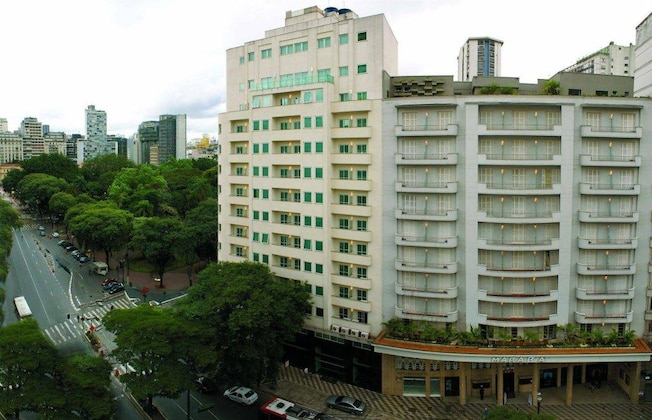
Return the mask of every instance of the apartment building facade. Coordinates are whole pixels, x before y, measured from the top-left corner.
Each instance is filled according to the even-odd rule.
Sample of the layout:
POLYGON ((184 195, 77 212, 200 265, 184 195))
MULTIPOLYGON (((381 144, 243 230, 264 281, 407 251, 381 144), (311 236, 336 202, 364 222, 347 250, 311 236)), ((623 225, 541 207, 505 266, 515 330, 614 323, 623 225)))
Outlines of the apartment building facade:
POLYGON ((501 61, 502 55, 501 51, 503 42, 496 39, 485 37, 469 38, 461 47, 457 58, 458 64, 458 81, 470 81, 477 76, 501 76, 501 61))
POLYGON ((591 74, 615 75, 626 76, 634 76, 635 62, 635 47, 632 43, 629 46, 617 45, 612 41, 609 45, 587 56, 582 58, 572 65, 563 70, 565 72, 573 72, 591 74))
POLYGON ((350 10, 312 8, 287 13, 284 27, 266 31, 264 38, 227 50, 227 111, 219 115, 219 260, 228 261, 250 260, 268 264, 279 279, 305 282, 314 304, 304 329, 286 349, 291 362, 330 377, 393 394, 454 398, 463 403, 482 386, 488 395, 513 395, 550 386, 565 386, 594 376, 615 381, 634 399, 638 398, 641 363, 650 360, 650 348, 640 339, 634 347, 590 352, 578 350, 559 353, 545 347, 532 354, 492 348, 480 351, 392 339, 383 333, 384 325, 393 320, 420 328, 425 325, 462 331, 473 329, 488 339, 503 335, 513 338, 536 335, 537 339, 554 340, 561 325, 572 324, 585 331, 646 332, 652 323, 641 316, 650 303, 649 278, 650 244, 643 236, 649 231, 652 202, 649 193, 652 167, 644 163, 650 148, 650 102, 631 98, 632 81, 577 74, 560 76, 564 95, 543 95, 543 82, 527 86, 516 79, 488 78, 454 83, 451 76, 392 77, 397 73, 397 43, 383 15, 360 18, 350 10), (484 86, 507 83, 514 95, 482 95, 484 86))

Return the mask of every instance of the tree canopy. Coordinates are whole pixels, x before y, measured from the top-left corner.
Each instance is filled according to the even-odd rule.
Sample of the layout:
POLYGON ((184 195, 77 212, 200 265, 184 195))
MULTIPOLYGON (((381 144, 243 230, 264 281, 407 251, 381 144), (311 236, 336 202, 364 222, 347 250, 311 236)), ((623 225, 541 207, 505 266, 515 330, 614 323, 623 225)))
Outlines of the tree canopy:
POLYGON ((129 244, 129 248, 139 251, 145 259, 154 265, 160 282, 160 287, 164 286, 163 280, 166 269, 174 262, 177 249, 182 238, 182 222, 174 218, 154 217, 135 218, 134 226, 129 244))
POLYGON ((134 168, 124 168, 117 174, 108 192, 109 198, 117 204, 119 208, 128 210, 134 213, 137 204, 142 200, 148 201, 153 207, 154 215, 158 215, 164 205, 167 201, 169 196, 168 186, 166 181, 156 168, 150 165, 140 165, 134 168))

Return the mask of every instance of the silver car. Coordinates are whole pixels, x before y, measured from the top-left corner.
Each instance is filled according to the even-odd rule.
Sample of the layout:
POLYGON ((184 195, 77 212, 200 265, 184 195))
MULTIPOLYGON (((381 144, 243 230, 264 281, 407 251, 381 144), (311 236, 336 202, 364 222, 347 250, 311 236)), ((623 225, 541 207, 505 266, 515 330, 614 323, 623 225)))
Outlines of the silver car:
POLYGON ((224 397, 236 402, 246 405, 251 405, 259 398, 256 392, 249 388, 241 386, 233 386, 224 392, 224 397))
POLYGON ((329 408, 333 408, 339 410, 358 415, 362 415, 366 408, 366 404, 359 400, 352 397, 347 396, 343 396, 331 395, 326 399, 326 403, 329 408))

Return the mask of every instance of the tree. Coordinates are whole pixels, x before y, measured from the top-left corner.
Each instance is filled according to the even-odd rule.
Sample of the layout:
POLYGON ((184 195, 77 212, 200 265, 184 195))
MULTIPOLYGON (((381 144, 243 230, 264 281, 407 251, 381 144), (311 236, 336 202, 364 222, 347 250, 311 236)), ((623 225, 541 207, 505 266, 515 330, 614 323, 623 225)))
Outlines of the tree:
POLYGON ((544 83, 543 89, 544 93, 548 95, 559 95, 561 92, 561 86, 558 80, 552 79, 550 79, 544 83))
POLYGON ((60 363, 56 348, 41 332, 35 320, 30 317, 19 322, 0 329, 0 381, 7 389, 0 400, 0 412, 17 414, 21 411, 46 412, 61 411, 65 406, 65 395, 59 391, 58 380, 61 376, 60 363))
POLYGON ((163 279, 166 268, 170 266, 174 261, 181 237, 180 232, 182 224, 179 220, 171 218, 153 217, 149 218, 135 218, 129 249, 139 250, 145 259, 154 265, 160 281, 160 287, 164 287, 163 279))
POLYGON ((73 195, 66 192, 59 192, 52 195, 48 204, 49 209, 50 213, 57 216, 60 221, 63 221, 65 215, 68 210, 77 204, 77 199, 73 195))
POLYGON ((28 204, 31 208, 36 210, 40 214, 44 214, 48 212, 49 208, 49 202, 52 196, 58 192, 67 191, 69 185, 64 179, 55 177, 44 173, 34 173, 26 175, 18 184, 17 189, 17 194, 20 200, 28 204))
POLYGON ((17 191, 19 181, 27 174, 23 170, 19 169, 12 169, 8 171, 8 172, 2 180, 2 186, 5 192, 13 192, 17 191))
POLYGON ((36 156, 21 162, 21 166, 26 174, 33 174, 38 173, 50 175, 55 178, 59 178, 63 179, 69 183, 73 183, 79 176, 79 170, 75 162, 63 155, 58 153, 53 153, 51 154, 44 154, 36 156))
POLYGON ((124 168, 117 174, 108 192, 109 198, 117 204, 119 208, 128 210, 135 214, 136 205, 142 200, 148 201, 153 206, 155 215, 158 215, 163 204, 167 202, 169 195, 167 183, 155 167, 148 165, 140 165, 134 168, 124 168))
POLYGON ((265 378, 276 378, 279 362, 283 355, 283 343, 290 341, 303 325, 304 321, 311 309, 310 296, 302 283, 275 280, 267 265, 251 262, 222 262, 211 264, 199 274, 197 283, 189 288, 187 297, 176 305, 181 315, 200 323, 208 331, 212 332, 212 360, 205 360, 207 371, 222 380, 246 383, 260 382, 265 378))
POLYGON ((77 215, 69 220, 69 231, 87 248, 94 250, 102 250, 105 252, 106 262, 110 267, 110 255, 114 251, 123 249, 129 240, 133 225, 134 216, 126 210, 120 210, 114 207, 114 203, 104 202, 94 204, 84 205, 81 212, 77 215))
POLYGON ((79 413, 83 419, 110 419, 113 414, 113 406, 112 397, 109 386, 110 382, 111 366, 108 361, 95 355, 85 354, 73 354, 67 358, 63 364, 64 371, 62 392, 67 396, 67 414, 79 413))
POLYGON ((181 167, 168 170, 162 174, 166 181, 171 194, 170 201, 171 205, 174 206, 178 214, 185 215, 188 211, 196 206, 199 200, 192 194, 193 190, 189 187, 195 185, 197 180, 201 178, 201 171, 191 167, 181 167))
POLYGON ((184 221, 191 235, 191 241, 195 248, 195 252, 200 259, 206 261, 214 261, 217 257, 217 242, 218 222, 216 217, 218 206, 217 200, 211 198, 200 202, 198 206, 188 212, 184 221))
POLYGON ((188 367, 197 359, 196 355, 203 355, 201 332, 196 324, 184 318, 176 316, 169 309, 155 308, 145 304, 131 309, 116 309, 107 313, 103 320, 105 327, 116 334, 115 344, 119 347, 112 354, 122 363, 131 365, 136 372, 121 375, 120 380, 127 384, 135 398, 146 403, 147 408, 151 409, 153 397, 158 396, 172 398, 177 398, 181 392, 191 388, 194 370, 188 367))
POLYGON ((81 174, 83 178, 85 186, 85 190, 93 197, 97 199, 103 199, 106 195, 116 176, 123 168, 134 168, 136 165, 125 156, 113 154, 108 154, 96 157, 85 162, 81 169, 81 174))

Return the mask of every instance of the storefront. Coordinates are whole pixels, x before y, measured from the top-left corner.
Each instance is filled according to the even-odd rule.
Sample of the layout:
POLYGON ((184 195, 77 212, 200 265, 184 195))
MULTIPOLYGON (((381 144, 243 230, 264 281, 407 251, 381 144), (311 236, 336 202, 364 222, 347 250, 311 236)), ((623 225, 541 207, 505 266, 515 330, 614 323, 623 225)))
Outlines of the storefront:
POLYGON ((599 387, 606 381, 618 384, 632 401, 638 401, 642 363, 649 362, 652 352, 644 340, 638 338, 631 347, 597 347, 593 348, 544 346, 540 347, 479 347, 430 344, 390 339, 381 334, 374 342, 374 350, 382 355, 382 390, 383 394, 450 398, 464 405, 470 396, 484 398, 494 398, 498 405, 505 404, 508 399, 527 394, 536 396, 540 389, 566 387, 566 404, 571 405, 573 401, 573 384, 599 387))

